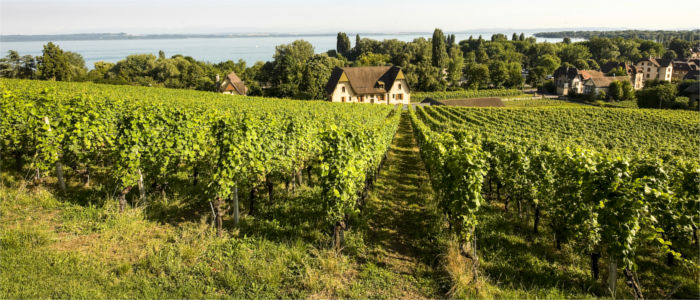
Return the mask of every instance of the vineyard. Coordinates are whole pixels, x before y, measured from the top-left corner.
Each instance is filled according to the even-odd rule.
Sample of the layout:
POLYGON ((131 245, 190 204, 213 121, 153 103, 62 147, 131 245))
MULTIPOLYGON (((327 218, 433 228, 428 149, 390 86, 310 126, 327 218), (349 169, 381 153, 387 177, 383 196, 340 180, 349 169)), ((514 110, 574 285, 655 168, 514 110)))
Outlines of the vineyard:
POLYGON ((91 298, 192 298, 236 296, 248 298, 443 298, 488 297, 511 298, 617 297, 634 298, 693 297, 698 294, 698 208, 700 204, 700 124, 697 112, 681 111, 600 108, 552 100, 518 101, 500 108, 420 107, 405 110, 389 106, 231 96, 204 92, 141 87, 2 79, 0 107, 0 215, 2 222, 0 267, 0 298, 72 297, 91 298))
POLYGON ((416 92, 411 94, 411 102, 420 102, 427 98, 432 98, 436 100, 465 99, 472 98, 495 97, 510 97, 522 95, 522 91, 515 89, 493 89, 489 90, 473 90, 451 91, 427 92, 416 92))
MULTIPOLYGON (((450 225, 450 229, 459 239, 461 251, 473 259, 474 277, 478 274, 477 229, 481 219, 480 209, 487 201, 483 195, 493 195, 490 201, 502 203, 504 212, 515 209, 532 234, 538 235, 544 225, 549 227, 554 247, 559 251, 566 243, 590 258, 590 275, 596 280, 600 277, 599 261, 606 260, 608 274, 607 291, 616 294, 618 270, 622 269, 631 297, 644 298, 644 285, 640 285, 636 271, 641 260, 639 253, 653 247, 669 266, 677 265, 697 275, 698 209, 700 202, 700 168, 697 157, 700 145, 700 125, 696 112, 636 110, 609 110, 590 108, 564 108, 514 109, 430 107, 417 109, 411 116, 422 155, 438 195, 438 202, 450 225)), ((690 295, 697 294, 697 287, 690 284, 690 295)))
MULTIPOLYGON (((283 100, 255 99, 236 100, 225 96, 179 91, 165 92, 127 87, 104 87, 97 85, 24 81, 3 81, 1 110, 3 117, 0 125, 3 159, 13 159, 16 170, 30 173, 37 182, 50 175, 57 177, 60 189, 65 191, 66 168, 89 185, 96 172, 106 171, 96 177, 106 178, 103 184, 114 185, 121 212, 126 208, 129 196, 143 201, 149 193, 165 193, 176 175, 186 173, 194 185, 202 181, 207 187, 206 197, 210 200, 217 224, 218 236, 222 235, 222 219, 228 203, 232 203, 234 218, 238 220, 238 189, 244 189, 254 195, 264 188, 273 200, 273 185, 277 182, 301 184, 303 171, 311 172, 312 164, 319 170, 327 221, 336 227, 336 246, 340 247, 340 238, 346 217, 354 212, 378 168, 397 127, 399 114, 387 106, 354 106, 341 109, 336 105, 323 102, 296 102, 283 100)), ((256 209, 255 196, 248 207, 252 215, 256 209)))

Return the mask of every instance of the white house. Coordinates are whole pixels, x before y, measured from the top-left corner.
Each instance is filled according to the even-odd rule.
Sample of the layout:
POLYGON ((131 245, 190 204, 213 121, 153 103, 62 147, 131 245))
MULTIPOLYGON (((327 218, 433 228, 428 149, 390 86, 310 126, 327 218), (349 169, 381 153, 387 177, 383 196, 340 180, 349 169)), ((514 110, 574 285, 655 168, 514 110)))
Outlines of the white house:
POLYGON ((399 67, 391 66, 373 66, 371 67, 350 67, 342 68, 336 67, 333 71, 326 86, 326 93, 329 101, 334 102, 348 102, 363 103, 386 104, 410 104, 410 89, 406 79, 402 71, 399 67))

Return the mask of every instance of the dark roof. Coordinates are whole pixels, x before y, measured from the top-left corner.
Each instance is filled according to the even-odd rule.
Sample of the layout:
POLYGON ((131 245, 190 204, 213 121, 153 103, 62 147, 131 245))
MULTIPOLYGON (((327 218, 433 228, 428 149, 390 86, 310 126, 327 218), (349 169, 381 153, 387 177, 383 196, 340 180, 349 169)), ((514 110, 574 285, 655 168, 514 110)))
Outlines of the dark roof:
POLYGON ((370 67, 348 67, 344 68, 336 67, 332 72, 326 87, 326 93, 331 94, 334 90, 343 74, 345 74, 352 88, 356 94, 373 94, 386 93, 392 86, 401 69, 395 66, 374 66, 370 67), (385 85, 381 87, 380 82, 385 85))
POLYGON ((700 70, 696 69, 697 70, 690 70, 683 78, 683 80, 700 80, 700 70))
POLYGON ((561 66, 553 73, 553 77, 558 78, 556 77, 565 76, 569 79, 572 79, 579 74, 577 68, 573 67, 561 66))
POLYGON ((625 72, 627 72, 628 75, 631 74, 637 73, 636 67, 634 67, 634 65, 626 63, 627 62, 607 62, 601 66, 601 72, 606 73, 608 73, 614 69, 620 67, 622 67, 625 72))
POLYGON ((419 103, 424 104, 430 104, 431 106, 436 105, 445 105, 445 104, 432 98, 426 98, 419 103))
POLYGON ((688 71, 692 69, 692 65, 694 65, 694 64, 687 61, 674 61, 673 64, 674 72, 675 70, 682 71, 688 71))
POLYGON ((643 58, 639 60, 634 64, 636 64, 640 62, 647 61, 651 62, 654 66, 659 67, 668 67, 671 63, 672 65, 673 60, 660 58, 649 57, 647 58, 643 58))
MULTIPOLYGON (((230 83, 235 89, 239 94, 246 95, 247 93, 247 88, 243 82, 241 80, 235 73, 236 72, 230 72, 226 77, 229 81, 230 83)), ((221 89, 224 90, 228 87, 222 85, 221 89)))

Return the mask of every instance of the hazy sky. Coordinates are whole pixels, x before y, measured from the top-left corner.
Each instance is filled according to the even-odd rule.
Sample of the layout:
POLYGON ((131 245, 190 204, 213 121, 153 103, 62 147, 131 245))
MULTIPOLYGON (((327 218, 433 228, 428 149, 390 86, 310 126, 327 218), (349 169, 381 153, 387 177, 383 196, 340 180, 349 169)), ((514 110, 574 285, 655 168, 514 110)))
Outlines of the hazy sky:
POLYGON ((429 31, 437 27, 447 31, 463 31, 477 29, 523 29, 599 27, 645 29, 687 29, 700 27, 697 16, 697 0, 650 1, 646 0, 591 0, 587 1, 517 0, 460 1, 456 0, 405 0, 397 1, 363 0, 330 1, 326 0, 305 0, 293 1, 271 0, 243 1, 229 0, 5 0, 0 0, 0 34, 43 34, 109 32, 146 33, 206 33, 281 32, 298 33, 343 31, 354 32, 384 32, 429 31))

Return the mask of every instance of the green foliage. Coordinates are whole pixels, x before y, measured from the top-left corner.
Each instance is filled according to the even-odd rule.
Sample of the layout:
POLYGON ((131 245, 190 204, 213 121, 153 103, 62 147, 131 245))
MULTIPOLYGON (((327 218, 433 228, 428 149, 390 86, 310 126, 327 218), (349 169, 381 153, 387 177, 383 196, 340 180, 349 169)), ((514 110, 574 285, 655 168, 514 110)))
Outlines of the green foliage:
POLYGON ((38 69, 40 79, 64 81, 70 80, 71 75, 69 62, 64 54, 63 50, 51 42, 48 42, 43 49, 43 55, 39 58, 38 69))
POLYGON ((445 44, 446 39, 444 34, 442 30, 435 28, 432 38, 432 66, 437 67, 441 69, 447 65, 448 57, 447 48, 445 44))
POLYGON ((466 87, 471 90, 488 87, 490 76, 489 70, 488 66, 481 64, 469 64, 465 69, 464 75, 466 82, 466 87))
POLYGON ((390 56, 386 54, 376 54, 371 52, 367 52, 360 55, 354 63, 354 66, 382 66, 387 65, 390 59, 390 56))
POLYGON ((348 35, 343 32, 339 32, 337 38, 336 49, 338 53, 344 56, 348 55, 351 49, 351 45, 348 35))
POLYGON ((17 171, 29 168, 37 171, 37 177, 49 176, 56 162, 78 169, 101 166, 109 171, 101 184, 109 184, 126 194, 142 180, 165 187, 177 173, 195 174, 208 186, 203 198, 228 200, 234 187, 256 187, 272 177, 290 179, 311 162, 321 161, 325 167, 333 158, 332 172, 321 176, 322 186, 337 187, 326 195, 335 195, 335 191, 342 193, 342 200, 355 201, 366 184, 365 176, 376 171, 398 125, 398 115, 390 106, 358 105, 345 106, 339 110, 341 104, 253 98, 234 98, 230 96, 190 91, 107 86, 72 83, 56 85, 54 90, 47 90, 48 82, 3 80, 0 86, 3 95, 0 110, 4 117, 1 122, 2 158, 12 157, 18 160, 17 171), (350 156, 329 157, 321 155, 326 151, 340 151, 350 156), (332 144, 323 137, 333 136, 334 131, 343 138, 332 144))
POLYGON ((645 88, 637 92, 636 91, 637 103, 640 108, 667 108, 671 106, 675 100, 677 91, 675 85, 669 84, 662 84, 654 86, 645 88))
MULTIPOLYGON (((700 125, 692 112, 605 109, 585 107, 528 109, 431 107, 418 109, 414 122, 421 122, 437 136, 482 136, 476 141, 488 154, 488 178, 504 188, 507 198, 542 211, 548 217, 558 243, 572 243, 584 253, 600 251, 610 258, 618 259, 624 267, 633 270, 638 262, 638 247, 646 242, 662 253, 677 256, 676 250, 688 255, 691 251, 693 217, 683 218, 688 205, 697 205, 697 186, 689 187, 699 180, 697 173, 698 130, 700 125), (578 136, 570 136, 570 128, 577 128, 578 136), (513 124, 527 124, 525 128, 513 124)), ((423 158, 428 166, 440 159, 434 154, 423 158)), ((698 268, 693 261, 682 260, 683 264, 692 268, 698 268)), ((433 153, 430 149, 422 146, 422 151, 433 153)), ((436 183, 435 186, 445 188, 443 183, 436 183)))
POLYGON ((622 85, 623 84, 619 81, 615 81, 611 82, 608 88, 609 98, 615 101, 619 101, 624 99, 624 93, 622 85))
POLYGON ((305 94, 302 96, 300 95, 296 98, 307 99, 324 99, 326 95, 325 87, 332 71, 336 67, 342 67, 343 65, 342 61, 325 55, 316 55, 308 61, 303 72, 302 82, 300 85, 300 92, 305 94))

